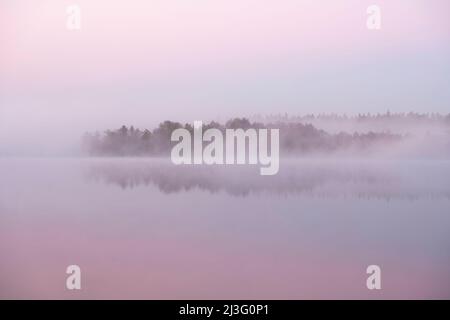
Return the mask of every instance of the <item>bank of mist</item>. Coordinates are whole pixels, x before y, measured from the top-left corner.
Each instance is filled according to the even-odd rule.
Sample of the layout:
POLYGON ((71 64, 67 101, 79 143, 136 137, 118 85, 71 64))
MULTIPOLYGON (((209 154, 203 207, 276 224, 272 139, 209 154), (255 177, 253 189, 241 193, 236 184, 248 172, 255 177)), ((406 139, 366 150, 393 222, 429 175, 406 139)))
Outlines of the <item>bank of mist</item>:
MULTIPOLYGON (((246 118, 235 118, 223 123, 213 121, 203 124, 203 131, 214 127, 224 133, 226 129, 279 129, 280 135, 280 155, 285 158, 289 157, 330 156, 387 157, 396 156, 420 158, 448 158, 450 154, 450 116, 435 115, 403 114, 393 114, 388 113, 380 115, 361 115, 353 117, 331 115, 294 117, 284 116, 257 116, 250 120, 246 118)), ((136 157, 165 157, 170 155, 170 151, 176 143, 171 141, 171 133, 178 128, 186 128, 192 135, 194 131, 193 123, 184 123, 169 121, 164 121, 155 128, 145 129, 136 128, 132 125, 124 125, 116 129, 87 133, 83 136, 82 143, 83 151, 87 154, 93 156, 136 157)))

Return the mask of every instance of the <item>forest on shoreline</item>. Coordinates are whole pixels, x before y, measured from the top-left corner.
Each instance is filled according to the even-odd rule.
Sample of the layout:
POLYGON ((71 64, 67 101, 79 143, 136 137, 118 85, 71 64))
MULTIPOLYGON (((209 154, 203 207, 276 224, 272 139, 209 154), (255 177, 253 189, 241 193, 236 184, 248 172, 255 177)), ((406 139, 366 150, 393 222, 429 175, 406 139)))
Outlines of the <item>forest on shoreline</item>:
MULTIPOLYGON (((246 118, 234 118, 222 124, 214 121, 203 124, 203 130, 214 128, 218 129, 223 133, 227 129, 279 129, 280 135, 280 153, 284 155, 298 155, 316 153, 327 154, 340 151, 363 152, 379 146, 391 145, 400 141, 405 137, 401 135, 388 132, 367 132, 361 133, 355 132, 351 133, 342 131, 338 133, 329 133, 310 124, 299 122, 277 121, 268 123, 258 122, 252 122, 246 118)), ((85 134, 82 139, 83 151, 92 156, 169 156, 172 148, 176 143, 171 141, 171 134, 176 129, 185 128, 192 134, 194 129, 192 124, 176 122, 166 120, 153 129, 141 129, 124 125, 114 130, 107 130, 103 133, 98 132, 85 134)))

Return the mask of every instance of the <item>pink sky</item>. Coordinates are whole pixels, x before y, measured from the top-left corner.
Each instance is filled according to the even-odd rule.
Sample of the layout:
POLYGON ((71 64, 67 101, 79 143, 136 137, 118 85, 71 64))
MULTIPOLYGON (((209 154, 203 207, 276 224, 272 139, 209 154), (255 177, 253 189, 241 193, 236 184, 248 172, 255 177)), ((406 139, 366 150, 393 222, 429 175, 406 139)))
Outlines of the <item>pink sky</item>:
POLYGON ((82 31, 70 32, 65 28, 66 14, 65 9, 72 1, 45 0, 31 2, 18 0, 2 5, 1 16, 3 23, 1 36, 2 50, 1 67, 5 84, 35 87, 54 87, 61 83, 85 83, 115 79, 119 80, 128 75, 158 76, 167 77, 220 66, 224 69, 230 66, 236 68, 260 68, 284 58, 294 59, 300 55, 306 62, 313 58, 334 59, 341 57, 347 59, 373 51, 397 54, 407 50, 439 45, 449 39, 450 27, 444 14, 450 7, 446 1, 377 1, 382 11, 382 29, 379 33, 367 31, 365 9, 373 2, 357 0, 327 1, 300 1, 296 0, 272 1, 243 0, 237 1, 147 1, 135 0, 130 2, 98 0, 92 1, 81 0, 76 2, 82 10, 82 31))
POLYGON ((379 112, 390 111, 449 112, 450 93, 446 93, 450 76, 450 28, 446 13, 450 11, 450 3, 445 0, 411 0, 377 1, 382 11, 382 30, 369 32, 366 27, 366 8, 375 2, 358 0, 323 1, 277 0, 238 0, 190 1, 181 0, 131 1, 82 0, 76 1, 40 0, 32 1, 2 1, 0 8, 0 137, 9 138, 13 132, 31 133, 38 130, 42 133, 63 129, 74 138, 80 131, 117 126, 123 123, 147 126, 169 118, 187 121, 262 113, 379 112), (79 32, 66 30, 66 6, 77 3, 82 11, 82 28, 79 32))

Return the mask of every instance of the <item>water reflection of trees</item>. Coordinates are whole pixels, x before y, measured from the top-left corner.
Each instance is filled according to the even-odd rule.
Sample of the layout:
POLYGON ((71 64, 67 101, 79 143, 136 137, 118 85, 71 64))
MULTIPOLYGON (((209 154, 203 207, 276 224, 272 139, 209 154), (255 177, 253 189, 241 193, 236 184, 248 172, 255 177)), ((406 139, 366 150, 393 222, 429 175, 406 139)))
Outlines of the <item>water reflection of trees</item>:
POLYGON ((162 192, 168 194, 198 190, 213 193, 223 192, 235 196, 247 196, 253 194, 292 195, 301 195, 311 197, 334 197, 373 198, 386 200, 401 198, 412 200, 425 197, 430 198, 450 198, 450 183, 442 178, 449 175, 436 172, 421 171, 422 179, 417 174, 416 170, 398 170, 394 168, 383 168, 366 165, 347 164, 343 165, 309 163, 283 165, 283 169, 275 176, 260 176, 258 166, 176 166, 165 161, 145 160, 99 160, 95 164, 91 164, 86 172, 86 178, 90 181, 116 185, 123 189, 131 189, 142 186, 155 186, 162 192))

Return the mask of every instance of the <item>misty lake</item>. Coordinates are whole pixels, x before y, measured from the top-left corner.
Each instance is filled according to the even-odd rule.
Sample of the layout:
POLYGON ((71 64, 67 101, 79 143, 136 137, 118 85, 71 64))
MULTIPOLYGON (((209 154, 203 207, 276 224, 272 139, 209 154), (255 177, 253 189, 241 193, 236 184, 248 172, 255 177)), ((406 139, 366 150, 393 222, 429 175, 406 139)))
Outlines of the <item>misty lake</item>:
POLYGON ((332 159, 283 160, 278 175, 261 177, 258 166, 175 166, 167 159, 140 159, 2 158, 0 165, 0 298, 75 298, 219 299, 383 298, 450 298, 450 161, 332 159), (82 271, 82 291, 68 291, 65 286, 67 265, 78 264, 82 271), (382 269, 382 290, 368 290, 366 268, 374 263, 382 269))

